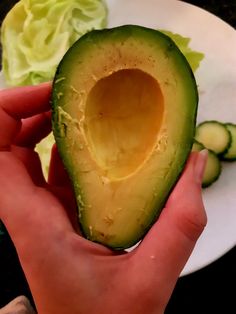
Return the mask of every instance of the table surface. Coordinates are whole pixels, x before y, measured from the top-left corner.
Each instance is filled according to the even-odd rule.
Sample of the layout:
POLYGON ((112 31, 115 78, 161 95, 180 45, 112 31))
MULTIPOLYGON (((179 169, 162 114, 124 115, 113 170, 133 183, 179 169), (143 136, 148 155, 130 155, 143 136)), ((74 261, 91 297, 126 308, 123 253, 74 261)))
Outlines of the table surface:
MULTIPOLYGON (((214 314, 220 313, 223 314, 236 313, 236 246, 216 261, 202 269, 183 277, 179 278, 169 303, 164 314, 214 314)), ((0 308, 17 296, 23 294, 27 296, 33 304, 32 297, 20 265, 13 245, 10 238, 2 226, 0 227, 0 251, 4 253, 0 253, 0 308)), ((211 0, 206 1, 202 0, 189 0, 188 2, 201 7, 215 14, 236 28, 236 0, 229 1, 211 0)), ((7 12, 16 1, 12 0, 1 0, 0 5, 0 22, 7 12)))

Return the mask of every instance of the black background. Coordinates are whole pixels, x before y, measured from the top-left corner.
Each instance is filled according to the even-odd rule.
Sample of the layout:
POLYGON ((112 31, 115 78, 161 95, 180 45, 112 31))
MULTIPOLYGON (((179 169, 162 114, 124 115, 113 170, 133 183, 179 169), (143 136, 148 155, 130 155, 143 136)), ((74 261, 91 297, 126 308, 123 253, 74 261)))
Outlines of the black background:
MULTIPOLYGON (((189 275, 181 277, 178 281, 166 310, 164 314, 232 314, 236 314, 236 246, 227 253, 216 261, 204 268, 189 275)), ((25 295, 34 303, 16 254, 14 247, 8 234, 3 225, 0 225, 0 308, 19 295, 25 295)), ((203 8, 215 14, 236 28, 236 0, 230 1, 211 0, 207 1, 202 0, 196 1, 187 1, 188 2, 203 8)), ((16 1, 8 0, 0 0, 0 20, 1 22, 7 12, 16 1)))

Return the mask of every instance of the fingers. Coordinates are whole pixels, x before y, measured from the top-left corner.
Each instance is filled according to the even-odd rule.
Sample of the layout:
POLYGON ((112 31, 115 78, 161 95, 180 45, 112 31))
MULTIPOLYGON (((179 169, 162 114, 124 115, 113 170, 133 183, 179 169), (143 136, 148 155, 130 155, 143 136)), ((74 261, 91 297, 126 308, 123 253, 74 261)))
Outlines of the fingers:
POLYGON ((14 88, 6 89, 0 91, 0 107, 4 109, 7 113, 15 119, 21 119, 29 117, 49 110, 50 106, 49 102, 51 93, 51 83, 45 83, 34 86, 30 86, 14 88))
POLYGON ((10 152, 0 152, 0 216, 7 228, 16 246, 18 251, 29 256, 29 250, 44 245, 45 247, 50 246, 51 241, 54 241, 56 236, 63 237, 67 231, 73 231, 71 224, 63 207, 57 198, 51 193, 44 189, 35 186, 22 162, 10 152))
MULTIPOLYGON (((21 128, 21 121, 19 120, 17 120, 12 117, 5 111, 1 107, 1 103, 0 106, 0 150, 9 150, 10 148, 10 146, 17 134, 20 130, 21 128)), ((1 98, 1 94, 0 96, 1 98)))
POLYGON ((35 151, 29 148, 25 148, 17 146, 12 146, 11 150, 14 155, 22 162, 27 170, 30 177, 33 182, 36 186, 44 186, 46 185, 46 181, 44 177, 39 156, 38 155, 35 151))
POLYGON ((46 83, 36 86, 32 86, 1 90, 0 93, 0 135, 1 133, 0 142, 0 150, 8 150, 14 139, 19 131, 21 127, 21 119, 27 118, 37 114, 45 112, 50 109, 49 101, 51 92, 51 83, 46 83))
POLYGON ((22 120, 22 126, 20 132, 17 136, 14 142, 15 145, 32 148, 51 132, 51 116, 50 112, 45 112, 26 119, 22 120))
POLYGON ((206 223, 206 215, 201 196, 201 181, 207 156, 204 151, 200 153, 193 153, 188 162, 184 172, 172 193, 163 211, 158 220, 146 236, 135 252, 140 270, 147 275, 148 274, 160 283, 166 282, 170 283, 169 289, 172 289, 179 275, 190 255, 198 238, 203 230, 206 223))

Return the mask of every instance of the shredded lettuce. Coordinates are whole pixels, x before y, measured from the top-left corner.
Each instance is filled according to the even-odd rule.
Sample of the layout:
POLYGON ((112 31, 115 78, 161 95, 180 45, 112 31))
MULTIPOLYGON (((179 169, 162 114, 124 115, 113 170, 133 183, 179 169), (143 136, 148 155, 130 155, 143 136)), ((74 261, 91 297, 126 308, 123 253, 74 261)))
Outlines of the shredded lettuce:
POLYGON ((67 50, 80 36, 93 29, 100 29, 105 27, 107 23, 107 8, 103 0, 21 0, 11 9, 3 21, 1 33, 1 40, 3 53, 2 58, 3 71, 4 77, 8 86, 33 85, 50 80, 54 77, 55 71, 58 64, 67 50))
POLYGON ((36 146, 35 150, 39 155, 41 161, 42 169, 43 173, 45 178, 47 178, 49 170, 50 161, 51 155, 51 149, 55 142, 54 137, 52 131, 50 134, 39 143, 36 146))
POLYGON ((191 67, 193 72, 194 72, 197 70, 200 65, 200 63, 203 59, 204 58, 204 54, 203 53, 192 50, 189 45, 191 40, 191 39, 187 37, 183 37, 182 35, 165 30, 159 30, 163 33, 172 39, 178 47, 183 54, 187 60, 191 67))

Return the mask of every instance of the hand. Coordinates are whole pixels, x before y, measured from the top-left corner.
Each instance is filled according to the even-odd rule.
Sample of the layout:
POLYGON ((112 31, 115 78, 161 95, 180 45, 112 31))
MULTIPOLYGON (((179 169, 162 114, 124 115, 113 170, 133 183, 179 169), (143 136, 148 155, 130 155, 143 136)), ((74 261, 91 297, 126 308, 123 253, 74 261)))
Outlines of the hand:
POLYGON ((35 144, 51 131, 49 101, 51 90, 50 84, 42 84, 35 87, 25 87, 0 91, 0 216, 7 228, 15 245, 38 310, 39 314, 82 314, 86 313, 107 314, 156 314, 163 313, 179 275, 190 255, 198 238, 206 225, 206 216, 201 197, 201 180, 206 158, 204 153, 192 153, 183 174, 172 193, 158 220, 153 226, 138 247, 129 253, 121 252, 117 253, 101 245, 93 243, 80 236, 74 219, 76 207, 71 187, 55 147, 53 147, 48 182, 43 178, 39 157, 34 151, 35 144))

